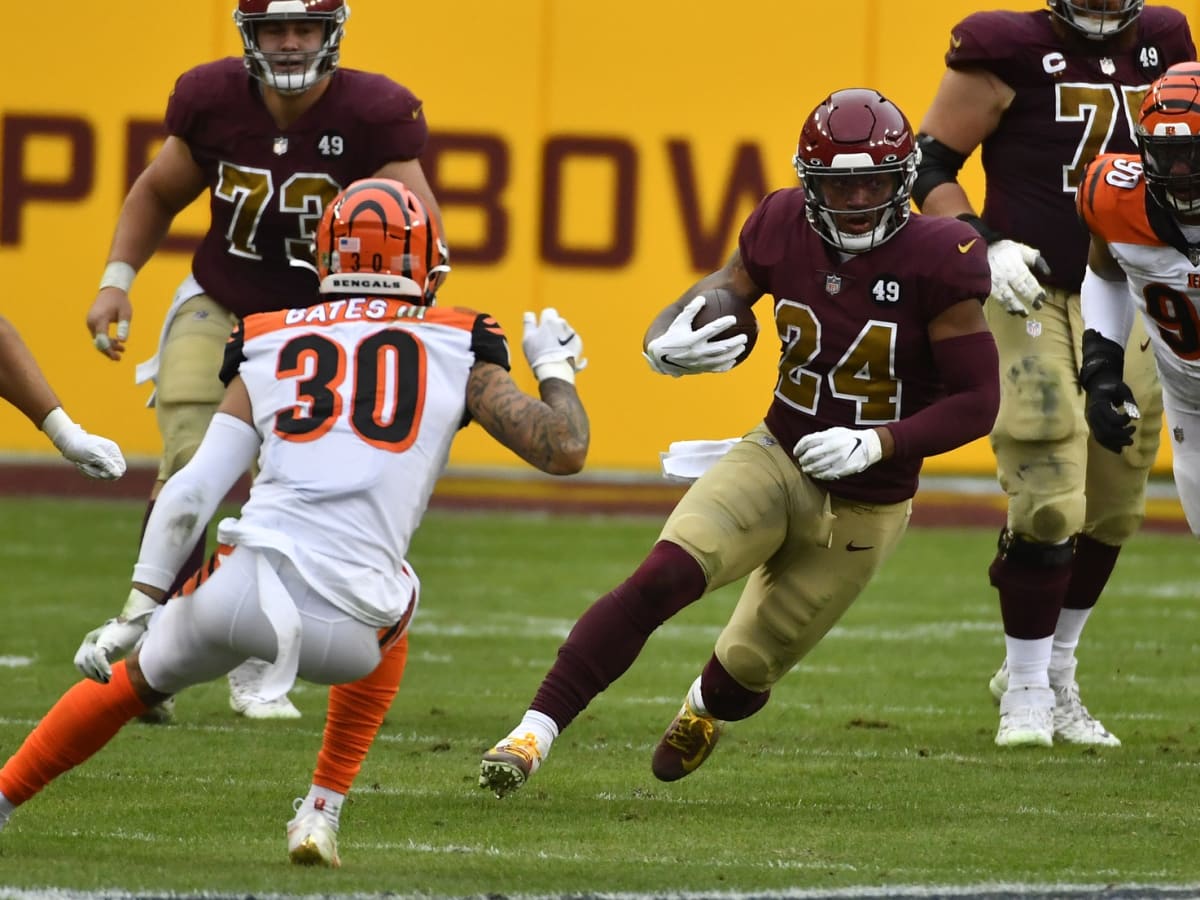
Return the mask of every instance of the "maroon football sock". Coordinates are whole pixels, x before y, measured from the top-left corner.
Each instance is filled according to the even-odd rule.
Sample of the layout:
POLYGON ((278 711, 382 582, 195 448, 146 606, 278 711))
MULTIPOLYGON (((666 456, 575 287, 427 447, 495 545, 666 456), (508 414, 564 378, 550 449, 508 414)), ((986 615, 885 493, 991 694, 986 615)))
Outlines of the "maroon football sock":
POLYGON ((1096 604, 1113 570, 1121 548, 1103 543, 1080 533, 1076 540, 1075 551, 1069 584, 1063 604, 1064 608, 1080 610, 1089 609, 1096 604))
POLYGON ((205 557, 207 533, 207 528, 199 537, 180 569, 174 581, 168 590, 166 596, 171 597, 175 596, 187 582, 205 563, 205 557))
POLYGON ((647 558, 623 584, 594 602, 575 624, 531 703, 531 708, 550 716, 563 731, 595 696, 604 690, 630 667, 652 632, 674 614, 703 595, 707 582, 700 566, 686 551, 673 543, 661 541, 656 544, 647 558))
POLYGON ((702 673, 701 680, 701 691, 706 709, 712 717, 726 721, 735 721, 747 718, 761 709, 769 701, 770 691, 754 692, 740 685, 727 671, 719 661, 714 653, 702 673))
POLYGON ((1072 569, 1070 560, 1051 566, 1033 565, 1007 557, 997 556, 989 568, 991 583, 999 590, 1001 611, 1005 634, 1018 639, 1034 640, 1053 635, 1071 574, 1072 569))

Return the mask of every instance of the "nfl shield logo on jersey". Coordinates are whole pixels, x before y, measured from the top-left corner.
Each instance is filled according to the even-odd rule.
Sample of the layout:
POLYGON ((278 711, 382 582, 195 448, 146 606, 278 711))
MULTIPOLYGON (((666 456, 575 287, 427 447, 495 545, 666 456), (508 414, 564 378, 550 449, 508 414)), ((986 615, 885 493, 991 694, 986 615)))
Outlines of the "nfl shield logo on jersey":
POLYGON ((1106 57, 1100 59, 1099 65, 1102 73, 1108 76, 1112 76, 1116 72, 1116 67, 1113 59, 1106 57))
POLYGON ((287 153, 288 147, 288 138, 284 137, 278 137, 274 139, 273 148, 274 155, 281 156, 287 153))
POLYGON ((1181 444, 1184 442, 1184 432, 1182 428, 1183 427, 1175 426, 1172 431, 1173 436, 1176 443, 1181 444))
POLYGON ((827 274, 825 282, 825 291, 831 296, 837 295, 840 291, 842 286, 842 277, 836 274, 827 274))

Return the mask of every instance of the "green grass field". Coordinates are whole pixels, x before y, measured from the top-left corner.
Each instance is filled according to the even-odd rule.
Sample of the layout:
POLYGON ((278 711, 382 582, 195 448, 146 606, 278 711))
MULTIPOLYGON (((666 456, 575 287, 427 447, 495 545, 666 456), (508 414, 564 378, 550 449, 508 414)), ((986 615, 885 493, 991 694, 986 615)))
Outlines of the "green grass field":
MULTIPOLYGON (((1086 702, 1125 743, 1115 750, 1002 751, 992 744, 997 717, 985 684, 1003 653, 997 603, 984 573, 995 543, 991 531, 916 530, 835 631, 782 683, 760 715, 731 727, 711 760, 696 775, 667 786, 652 779, 649 754, 711 648, 736 596, 729 588, 687 610, 655 635, 629 674, 598 699, 559 740, 545 766, 521 792, 500 802, 476 786, 478 756, 516 722, 578 613, 632 570, 656 536, 659 520, 432 512, 409 555, 424 580, 406 680, 341 819, 341 871, 305 870, 287 864, 284 833, 293 798, 304 794, 320 737, 325 691, 302 684, 293 695, 305 718, 293 723, 255 723, 232 716, 224 683, 201 686, 180 695, 177 724, 166 728, 132 724, 103 752, 19 809, 0 838, 0 890, 43 888, 164 893, 303 894, 395 893, 433 895, 733 892, 984 883, 1200 885, 1198 786, 1200 782, 1198 555, 1189 536, 1141 535, 1127 548, 1086 638, 1079 672, 1086 702)), ((4 499, 0 528, 0 685, 0 758, 5 758, 76 675, 71 660, 82 634, 118 609, 126 594, 141 504, 4 499)))

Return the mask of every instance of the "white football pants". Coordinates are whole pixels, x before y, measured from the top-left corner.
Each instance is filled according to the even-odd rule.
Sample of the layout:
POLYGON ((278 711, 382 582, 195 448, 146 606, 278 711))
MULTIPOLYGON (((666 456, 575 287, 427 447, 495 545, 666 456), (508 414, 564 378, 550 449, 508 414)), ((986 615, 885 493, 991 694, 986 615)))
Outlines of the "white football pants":
POLYGON ((260 559, 269 565, 299 614, 298 676, 323 685, 351 682, 370 674, 380 662, 377 628, 350 617, 313 591, 286 557, 274 552, 237 547, 220 559, 220 565, 193 593, 172 599, 155 613, 140 650, 140 666, 149 686, 162 693, 173 694, 187 687, 221 677, 251 657, 273 662, 277 654, 276 632, 260 603, 260 559))

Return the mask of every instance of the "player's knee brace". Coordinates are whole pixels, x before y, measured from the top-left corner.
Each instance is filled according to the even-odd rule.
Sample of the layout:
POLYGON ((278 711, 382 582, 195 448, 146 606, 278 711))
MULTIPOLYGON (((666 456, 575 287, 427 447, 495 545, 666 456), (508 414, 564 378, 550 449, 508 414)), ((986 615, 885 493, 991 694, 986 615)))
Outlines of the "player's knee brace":
POLYGON ((1006 527, 1001 530, 998 542, 998 560, 1010 560, 1021 567, 1051 569, 1070 564, 1074 551, 1074 536, 1062 543, 1042 543, 1031 540, 1014 532, 1006 527))

